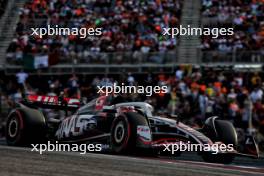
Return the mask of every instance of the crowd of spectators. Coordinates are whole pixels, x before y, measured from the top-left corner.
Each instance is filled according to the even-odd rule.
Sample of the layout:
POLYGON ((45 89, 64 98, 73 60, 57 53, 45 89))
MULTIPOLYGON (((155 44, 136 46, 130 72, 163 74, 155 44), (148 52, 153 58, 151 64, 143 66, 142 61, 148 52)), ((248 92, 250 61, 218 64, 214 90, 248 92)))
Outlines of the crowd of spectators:
POLYGON ((214 115, 218 115, 232 121, 235 125, 245 129, 248 127, 248 122, 251 115, 255 124, 264 123, 264 98, 263 94, 264 88, 264 80, 262 80, 263 73, 233 73, 210 71, 202 71, 198 68, 180 67, 175 73, 175 75, 159 74, 134 75, 130 73, 125 73, 119 76, 115 75, 111 77, 96 77, 80 75, 62 76, 44 76, 40 74, 36 75, 29 75, 22 71, 17 73, 15 77, 1 77, 0 81, 2 105, 6 104, 10 109, 14 103, 20 101, 24 94, 38 94, 59 95, 62 91, 66 96, 73 97, 86 97, 90 100, 97 96, 97 86, 108 85, 115 83, 126 83, 126 85, 136 85, 149 86, 164 85, 168 86, 168 93, 164 93, 156 94, 150 97, 139 94, 132 94, 128 96, 134 101, 146 101, 153 105, 157 111, 172 114, 180 114, 186 119, 190 120, 199 125, 208 117, 214 115))
POLYGON ((233 27, 235 32, 234 36, 222 36, 218 38, 214 39, 209 36, 203 36, 201 48, 204 50, 217 50, 221 52, 226 53, 231 52, 235 50, 240 50, 263 51, 264 47, 264 1, 262 0, 204 0, 202 2, 202 17, 208 20, 203 22, 211 27, 233 27))
POLYGON ((9 1, 5 0, 0 0, 0 19, 1 17, 4 13, 5 9, 7 5, 7 2, 9 1))
POLYGON ((117 52, 132 52, 135 59, 139 53, 164 52, 172 50, 177 46, 177 39, 173 39, 162 35, 162 27, 176 27, 179 23, 182 4, 182 0, 91 0, 29 0, 20 11, 20 19, 16 28, 16 34, 7 51, 7 60, 19 60, 23 59, 23 54, 26 53, 40 54, 51 53, 55 50, 60 52, 62 56, 70 58, 86 58, 97 59, 102 53, 117 52), (82 39, 78 36, 46 36, 42 38, 35 36, 31 36, 31 27, 47 27, 47 25, 69 28, 103 28, 103 35, 90 37, 82 39))
MULTIPOLYGON (((70 61, 74 60, 86 62, 91 62, 106 63, 103 61, 111 59, 118 61, 126 60, 126 57, 135 62, 139 59, 148 54, 158 52, 159 54, 148 61, 162 63, 160 54, 173 51, 177 45, 177 39, 162 35, 162 28, 167 27, 177 27, 180 23, 180 18, 183 0, 119 0, 33 0, 29 0, 20 11, 20 19, 17 25, 15 35, 7 51, 7 61, 23 61, 24 54, 45 55, 52 53, 59 53, 60 58, 70 61), (103 28, 103 34, 99 36, 89 37, 82 39, 77 36, 46 36, 42 38, 35 36, 31 36, 31 27, 47 27, 47 25, 71 28, 75 27, 80 28, 103 28), (105 53, 126 53, 128 54, 113 55, 105 53)), ((202 18, 210 19, 207 22, 203 20, 206 27, 217 27, 234 28, 235 34, 231 36, 219 36, 217 39, 210 36, 202 36, 201 49, 205 51, 219 51, 224 54, 242 50, 258 52, 253 56, 259 58, 264 55, 263 51, 264 41, 264 0, 225 0, 221 1, 215 0, 202 0, 202 18)))
POLYGON ((110 75, 106 76, 102 75, 94 76, 90 75, 79 75, 43 76, 40 72, 36 75, 30 75, 22 70, 14 76, 4 76, 0 78, 0 86, 1 106, 0 110, 2 114, 6 114, 14 107, 16 102, 19 102, 25 94, 33 94, 57 96, 63 92, 65 96, 69 97, 86 98, 87 102, 99 96, 97 86, 109 85, 125 83, 125 85, 146 86, 168 86, 168 93, 153 94, 152 96, 148 97, 143 94, 131 94, 123 96, 129 97, 130 101, 144 101, 149 103, 154 106, 155 113, 162 114, 179 114, 184 122, 194 126, 201 127, 204 121, 210 116, 218 116, 230 121, 239 129, 244 133, 248 131, 252 119, 254 129, 264 136, 264 94, 263 96, 264 87, 263 72, 242 72, 206 70, 199 68, 193 68, 189 66, 180 66, 175 72, 175 74, 164 74, 166 73, 136 75, 129 73, 125 73, 118 75, 110 75))

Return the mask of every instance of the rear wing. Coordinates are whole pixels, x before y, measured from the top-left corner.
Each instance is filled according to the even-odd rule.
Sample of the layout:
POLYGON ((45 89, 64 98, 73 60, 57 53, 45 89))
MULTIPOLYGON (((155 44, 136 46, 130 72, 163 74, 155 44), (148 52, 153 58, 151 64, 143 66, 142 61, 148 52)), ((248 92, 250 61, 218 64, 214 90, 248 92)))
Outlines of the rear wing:
POLYGON ((23 101, 21 103, 27 106, 36 107, 47 109, 67 110, 74 110, 78 109, 81 105, 81 101, 79 99, 75 98, 71 98, 59 96, 51 96, 33 95, 27 95, 23 101))

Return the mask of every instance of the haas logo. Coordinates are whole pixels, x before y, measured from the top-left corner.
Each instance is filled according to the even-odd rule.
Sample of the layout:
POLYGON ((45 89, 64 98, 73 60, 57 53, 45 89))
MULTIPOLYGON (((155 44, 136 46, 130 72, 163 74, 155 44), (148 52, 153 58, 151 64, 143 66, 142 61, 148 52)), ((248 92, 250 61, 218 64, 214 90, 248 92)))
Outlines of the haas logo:
POLYGON ((92 117, 94 116, 92 115, 79 115, 81 116, 76 115, 71 117, 70 117, 62 121, 55 135, 58 139, 68 138, 68 137, 81 135, 82 134, 86 131, 92 129, 94 129, 97 125, 96 119, 92 117))

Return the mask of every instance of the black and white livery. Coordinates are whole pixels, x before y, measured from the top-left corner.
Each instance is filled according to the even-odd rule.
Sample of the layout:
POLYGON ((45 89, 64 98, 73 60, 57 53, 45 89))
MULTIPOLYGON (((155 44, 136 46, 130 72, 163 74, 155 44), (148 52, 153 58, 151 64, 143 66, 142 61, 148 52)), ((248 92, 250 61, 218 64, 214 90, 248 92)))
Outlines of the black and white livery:
MULTIPOLYGON (((179 142, 191 144, 210 145, 221 144, 232 145, 232 150, 225 152, 220 151, 215 155, 213 150, 198 152, 205 161, 211 162, 230 163, 236 155, 241 155, 253 157, 258 157, 258 149, 253 137, 248 137, 245 144, 243 154, 237 150, 238 141, 235 129, 230 122, 214 117, 208 118, 202 129, 196 129, 184 124, 175 116, 155 116, 153 113, 153 108, 150 104, 143 102, 127 102, 121 97, 112 95, 99 97, 86 104, 82 105, 78 99, 60 97, 56 97, 33 95, 29 95, 27 99, 18 104, 16 108, 8 115, 6 126, 6 138, 8 145, 21 146, 29 144, 49 141, 58 141, 64 143, 96 143, 105 144, 112 153, 127 153, 148 152, 154 155, 167 155, 171 152, 165 148, 170 144, 178 144, 179 142), (44 115, 42 109, 49 109, 64 110, 67 114, 60 119, 49 118, 44 115)), ((175 156, 181 153, 176 151, 175 156)))

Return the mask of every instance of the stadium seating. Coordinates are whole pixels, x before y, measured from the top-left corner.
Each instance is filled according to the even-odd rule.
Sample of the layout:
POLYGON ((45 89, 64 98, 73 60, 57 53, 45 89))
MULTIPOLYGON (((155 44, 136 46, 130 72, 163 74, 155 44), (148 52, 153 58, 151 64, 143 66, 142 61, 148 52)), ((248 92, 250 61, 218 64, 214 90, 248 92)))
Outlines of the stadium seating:
MULTIPOLYGON (((51 53, 55 50, 60 52, 61 59, 63 58, 61 62, 66 62, 75 59, 80 62, 92 63, 90 62, 101 63, 107 59, 112 58, 108 53, 116 52, 121 53, 121 57, 115 57, 115 62, 121 61, 128 57, 135 59, 130 62, 136 62, 137 58, 145 59, 142 55, 150 53, 163 53, 174 50, 177 44, 177 40, 162 36, 162 27, 176 27, 179 23, 182 5, 181 0, 145 0, 141 1, 135 0, 104 0, 88 1, 82 0, 78 1, 70 0, 50 0, 52 1, 44 0, 40 1, 34 0, 29 0, 21 11, 20 20, 16 28, 16 35, 14 39, 11 43, 7 51, 7 61, 10 62, 14 61, 19 63, 23 57, 23 53, 44 54, 51 53), (38 38, 35 36, 30 36, 31 32, 30 27, 44 27, 48 25, 58 25, 62 27, 88 27, 99 27, 103 28, 103 36, 82 39, 72 36, 57 36, 38 38)), ((149 60, 153 62, 162 63, 159 57, 152 56, 149 60)))
POLYGON ((221 52, 228 53, 232 52, 234 50, 250 50, 257 51, 263 49, 264 43, 264 0, 247 0, 243 1, 239 0, 225 0, 221 1, 215 0, 203 0, 202 3, 203 6, 202 11, 202 16, 209 21, 204 21, 207 26, 214 27, 234 27, 235 31, 235 35, 227 37, 220 37, 216 39, 206 36, 202 37, 202 49, 206 51, 211 50, 217 50, 221 52))

